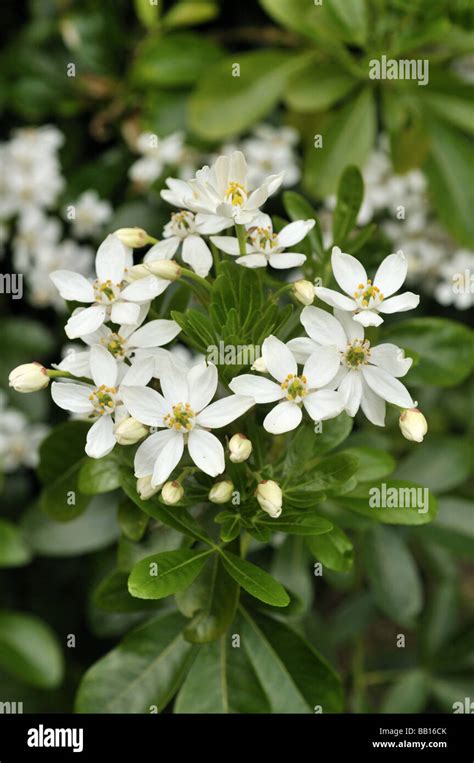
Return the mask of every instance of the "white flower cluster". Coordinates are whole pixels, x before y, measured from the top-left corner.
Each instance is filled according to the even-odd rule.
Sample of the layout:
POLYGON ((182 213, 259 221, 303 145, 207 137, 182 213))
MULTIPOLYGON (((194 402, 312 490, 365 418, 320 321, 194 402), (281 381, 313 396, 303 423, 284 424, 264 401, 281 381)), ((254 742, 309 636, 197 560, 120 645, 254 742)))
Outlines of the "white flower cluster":
POLYGON ((43 424, 32 424, 22 412, 6 405, 6 398, 3 394, 0 398, 0 472, 10 473, 21 467, 34 468, 39 464, 38 450, 41 443, 49 432, 49 428, 43 424))
MULTIPOLYGON (((317 307, 305 306, 300 318, 308 336, 291 340, 287 345, 272 335, 264 340, 258 370, 271 376, 246 374, 235 377, 229 385, 234 395, 220 395, 217 367, 203 359, 191 365, 164 347, 178 337, 181 329, 174 320, 148 319, 152 300, 163 293, 175 279, 186 276, 199 281, 202 288, 212 288, 199 273, 208 274, 212 260, 205 236, 234 226, 238 237, 210 235, 211 245, 238 257, 237 263, 246 267, 290 268, 306 259, 302 254, 285 253, 285 248, 303 240, 315 220, 295 221, 276 234, 260 208, 282 184, 283 174, 267 176, 258 187, 251 187, 245 157, 239 150, 198 171, 191 181, 169 178, 162 197, 180 208, 165 231, 165 238, 150 249, 142 263, 134 265, 131 245, 138 247, 154 240, 142 229, 122 229, 107 237, 97 250, 94 279, 73 271, 57 270, 50 277, 64 299, 85 304, 75 310, 64 327, 69 339, 82 339, 83 347, 70 353, 50 372, 36 364, 26 364, 11 372, 10 383, 21 393, 45 387, 51 378, 65 377, 51 384, 52 398, 59 407, 93 422, 87 434, 86 453, 92 458, 103 458, 116 446, 141 442, 134 457, 138 492, 147 498, 166 484, 163 500, 177 502, 182 494, 180 482, 166 483, 187 450, 196 467, 214 478, 225 471, 225 450, 215 431, 233 422, 258 403, 277 403, 264 420, 264 429, 275 435, 295 429, 302 422, 304 410, 314 423, 334 417, 344 410, 354 417, 360 406, 371 422, 383 427, 386 401, 402 408, 414 409, 416 404, 400 380, 413 363, 393 344, 372 345, 364 336, 364 326, 382 323, 381 314, 410 309, 419 302, 415 294, 392 295, 402 286, 406 273, 406 263, 402 255, 389 255, 381 265, 372 284, 359 261, 335 248, 331 257, 335 278, 348 297, 330 289, 319 289, 319 297, 337 308, 333 315, 317 307), (172 259, 181 246, 181 256, 195 271, 184 269, 172 259)), ((233 436, 229 444, 229 459, 236 464, 250 457, 252 446, 244 435, 233 436)), ((231 490, 230 484, 218 484, 210 499, 218 504, 231 490)), ((270 482, 261 482, 259 502, 268 509, 270 482)), ((281 510, 281 501, 271 499, 274 516, 281 510)))
MULTIPOLYGON (((89 274, 93 258, 93 250, 87 246, 80 246, 73 238, 62 239, 62 227, 58 219, 50 217, 46 214, 56 208, 65 184, 62 176, 58 152, 64 141, 62 133, 55 127, 47 125, 37 128, 23 128, 14 132, 11 139, 0 147, 0 162, 2 166, 0 192, 0 222, 2 244, 6 243, 10 235, 9 222, 15 219, 15 228, 12 234, 12 264, 15 271, 25 277, 28 289, 28 298, 33 305, 43 307, 51 305, 63 310, 63 301, 59 299, 49 277, 50 273, 60 267, 70 267, 85 275, 89 274)), ((110 217, 112 211, 109 203, 100 200, 96 191, 85 191, 70 208, 73 216, 65 215, 71 222, 71 233, 78 238, 97 235, 110 217)))

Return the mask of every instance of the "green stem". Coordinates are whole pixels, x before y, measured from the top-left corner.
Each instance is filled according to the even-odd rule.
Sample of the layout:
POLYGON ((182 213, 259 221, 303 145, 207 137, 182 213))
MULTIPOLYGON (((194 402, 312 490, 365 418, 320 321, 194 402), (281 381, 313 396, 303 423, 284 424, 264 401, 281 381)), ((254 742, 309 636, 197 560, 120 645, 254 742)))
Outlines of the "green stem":
POLYGON ((154 244, 152 245, 159 243, 159 240, 149 235, 148 234, 148 239, 147 243, 154 244))
POLYGON ((46 372, 49 378, 53 379, 58 378, 67 378, 93 385, 94 383, 91 379, 87 377, 77 376, 67 371, 58 369, 59 370, 47 369, 46 372))
POLYGON ((240 255, 247 255, 246 244, 246 229, 244 225, 235 223, 235 227, 236 233, 238 239, 240 255))
POLYGON ((200 276, 192 270, 185 268, 181 268, 182 275, 187 277, 199 284, 203 287, 209 292, 211 291, 211 286, 209 282, 204 278, 200 276))

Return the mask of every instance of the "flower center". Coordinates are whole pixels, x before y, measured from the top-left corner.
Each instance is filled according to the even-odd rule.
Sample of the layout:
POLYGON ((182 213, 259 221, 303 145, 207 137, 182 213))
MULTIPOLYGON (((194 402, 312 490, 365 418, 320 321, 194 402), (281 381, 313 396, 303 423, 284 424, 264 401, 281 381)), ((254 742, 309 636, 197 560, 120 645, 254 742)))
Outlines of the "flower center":
POLYGON ((121 359, 125 357, 126 351, 125 344, 126 346, 126 341, 123 337, 116 333, 113 333, 108 336, 101 338, 100 343, 105 346, 108 351, 116 358, 121 359))
POLYGON ((120 284, 113 284, 111 280, 103 282, 96 280, 93 285, 95 296, 95 302, 108 304, 116 300, 120 292, 120 284))
POLYGON ((292 374, 288 374, 285 380, 281 383, 281 387, 286 394, 286 399, 295 402, 300 402, 302 398, 307 395, 307 378, 303 375, 300 377, 292 374))
POLYGON ((249 229, 247 236, 250 243, 256 248, 264 252, 269 252, 278 247, 278 235, 269 228, 254 227, 249 229))
POLYGON ((368 363, 371 354, 370 347, 370 341, 357 339, 348 344, 346 351, 342 355, 342 362, 348 367, 353 369, 359 367, 368 363))
POLYGON ((373 285, 371 280, 369 279, 366 284, 358 284, 358 290, 354 292, 354 297, 358 302, 361 307, 365 308, 369 307, 371 300, 373 300, 372 306, 380 303, 384 299, 384 295, 380 291, 378 287, 373 285))
POLYGON ((164 418, 165 425, 171 429, 181 432, 188 432, 194 428, 194 421, 196 414, 191 408, 189 403, 180 403, 172 406, 172 414, 167 414, 164 418))
POLYGON ((226 200, 230 202, 234 206, 240 206, 244 205, 248 198, 246 189, 239 182, 231 181, 225 193, 226 200))
POLYGON ((171 220, 165 228, 166 232, 170 232, 171 234, 180 238, 184 238, 190 234, 194 230, 195 224, 195 215, 191 212, 185 210, 171 214, 171 220))
POLYGON ((92 403, 96 412, 100 415, 113 412, 116 405, 116 396, 118 391, 116 387, 107 387, 106 385, 102 385, 96 389, 89 395, 89 399, 92 403))

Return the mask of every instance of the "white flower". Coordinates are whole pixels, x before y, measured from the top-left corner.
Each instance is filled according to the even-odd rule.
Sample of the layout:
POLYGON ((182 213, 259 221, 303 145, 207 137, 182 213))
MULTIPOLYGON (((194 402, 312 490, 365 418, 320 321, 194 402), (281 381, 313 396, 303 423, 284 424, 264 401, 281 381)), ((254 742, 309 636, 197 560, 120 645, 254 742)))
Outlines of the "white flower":
POLYGON ((237 263, 250 268, 266 267, 268 264, 277 269, 285 269, 301 266, 307 258, 304 254, 284 251, 289 247, 293 246, 303 240, 315 224, 315 220, 296 221, 287 225, 278 233, 273 232, 273 226, 271 218, 265 214, 259 214, 252 222, 246 225, 247 234, 246 255, 240 256, 239 242, 237 238, 229 236, 211 236, 211 241, 225 253, 238 257, 237 263))
POLYGON ((75 217, 71 222, 74 235, 80 238, 94 236, 99 233, 102 227, 110 218, 112 214, 112 208, 109 202, 105 200, 101 200, 96 190, 87 190, 81 194, 74 204, 75 217))
POLYGON ((92 283, 83 276, 73 271, 58 270, 51 273, 51 279, 64 299, 86 303, 93 303, 91 307, 76 310, 67 322, 65 329, 67 335, 71 340, 91 333, 108 320, 120 324, 137 324, 140 313, 140 305, 149 302, 165 290, 170 283, 151 274, 128 284, 125 279, 127 266, 132 266, 131 254, 115 236, 109 235, 98 249, 95 263, 97 279, 92 283))
POLYGON ((143 425, 132 417, 125 417, 115 428, 115 434, 117 443, 121 445, 131 445, 137 443, 146 436, 149 432, 148 428, 143 425))
POLYGON ((140 184, 149 185, 153 183, 163 172, 165 166, 179 163, 183 152, 183 137, 181 132, 174 133, 164 138, 159 138, 154 134, 147 132, 141 134, 138 138, 136 145, 137 151, 142 154, 142 158, 137 160, 129 169, 129 175, 132 180, 140 184))
POLYGON ((131 415, 144 424, 164 429, 147 438, 138 448, 135 458, 135 475, 140 478, 152 474, 151 483, 153 487, 164 482, 178 464, 187 445, 191 459, 199 469, 214 477, 223 472, 225 468, 224 450, 219 440, 209 430, 227 425, 245 413, 254 403, 252 398, 234 395, 222 399, 209 405, 217 389, 218 380, 216 366, 202 363, 193 367, 185 376, 171 363, 160 378, 162 394, 150 388, 128 387, 123 389, 123 400, 131 415))
POLYGON ((275 337, 271 336, 265 339, 262 346, 262 354, 267 371, 278 383, 260 376, 245 374, 234 378, 229 386, 235 393, 252 396, 256 403, 268 403, 282 400, 267 415, 263 423, 264 428, 274 435, 294 430, 302 421, 302 405, 315 422, 335 417, 342 411, 344 404, 338 393, 328 389, 321 389, 330 383, 335 377, 340 365, 339 354, 335 346, 317 347, 305 363, 302 374, 298 374, 297 362, 289 347, 275 337))
POLYGON ((399 426, 402 433, 405 438, 411 441, 418 442, 422 442, 428 430, 428 423, 421 411, 415 408, 402 411, 399 418, 399 426))
POLYGON ((292 291, 296 299, 301 303, 307 306, 312 304, 314 300, 315 296, 315 288, 313 284, 307 280, 301 279, 292 283, 292 291))
POLYGON ((9 386, 13 387, 17 392, 24 393, 29 393, 38 391, 48 386, 50 382, 50 379, 45 368, 38 362, 23 364, 13 369, 9 375, 9 386))
POLYGON ((232 496, 234 490, 234 486, 231 480, 222 480, 214 484, 210 490, 208 496, 209 501, 215 504, 223 504, 229 502, 232 496))
POLYGON ((242 142, 242 150, 247 157, 249 166, 249 182, 254 185, 259 185, 264 182, 268 174, 275 174, 284 173, 283 186, 288 187, 295 185, 299 181, 301 174, 298 159, 294 149, 299 141, 299 134, 294 128, 286 126, 282 127, 275 127, 265 124, 261 124, 254 128, 252 136, 242 142))
POLYGON ((175 481, 171 481, 164 484, 161 492, 161 497, 163 501, 166 505, 174 505, 180 502, 184 495, 184 490, 182 486, 179 482, 175 481))
POLYGON ((261 206, 267 201, 268 197, 277 191, 283 181, 283 174, 269 176, 259 187, 252 189, 248 182, 248 169, 244 155, 239 151, 235 151, 229 156, 220 156, 210 169, 207 165, 197 172, 195 179, 187 182, 174 179, 167 179, 168 190, 163 190, 160 195, 172 205, 202 214, 198 219, 202 223, 208 223, 210 215, 222 224, 222 230, 236 223, 245 225, 251 222, 257 215, 261 206))
POLYGON ((13 259, 16 272, 27 272, 35 265, 37 252, 48 248, 55 248, 59 242, 61 235, 61 227, 58 220, 47 217, 41 209, 36 207, 28 207, 18 218, 15 237, 13 241, 13 259))
POLYGON ((48 433, 48 427, 42 424, 32 424, 20 411, 12 409, 0 410, 0 470, 9 473, 22 466, 33 468, 37 466, 39 461, 38 450, 41 443, 48 433))
POLYGON ((434 291, 434 295, 436 299, 441 305, 446 306, 452 304, 459 310, 463 310, 468 309, 474 305, 474 252, 464 249, 459 249, 454 254, 451 259, 440 267, 439 272, 441 280, 437 285, 434 291))
POLYGON ((124 385, 129 381, 136 385, 146 385, 150 380, 152 370, 146 361, 134 364, 122 378, 124 366, 119 366, 113 356, 103 346, 93 345, 90 354, 90 369, 93 385, 73 382, 54 382, 51 386, 51 394, 54 401, 60 408, 90 418, 97 418, 88 432, 85 451, 91 458, 100 458, 110 453, 117 441, 113 425, 118 425, 129 415, 122 403, 124 385))
POLYGON ((181 258, 187 264, 199 275, 203 277, 207 276, 212 266, 212 254, 202 235, 222 230, 222 224, 216 222, 212 227, 212 221, 203 222, 198 215, 186 210, 171 214, 171 220, 165 227, 163 233, 164 239, 155 245, 149 250, 144 258, 144 262, 149 264, 157 260, 173 258, 181 246, 181 258))
POLYGON ((136 485, 137 492, 142 500, 148 500, 156 494, 161 489, 161 485, 158 485, 152 488, 151 481, 151 475, 146 476, 138 479, 136 485))
POLYGON ((255 492, 255 495, 260 506, 270 517, 277 518, 282 514, 282 507, 283 495, 280 486, 274 480, 264 480, 259 483, 255 492))
POLYGON ((405 376, 412 364, 412 359, 405 358, 403 350, 392 344, 386 343, 371 347, 370 342, 364 339, 364 329, 361 324, 352 320, 349 314, 342 311, 336 311, 334 316, 319 308, 311 306, 304 308, 301 314, 301 321, 309 337, 301 337, 289 341, 288 346, 301 363, 319 348, 337 347, 340 365, 339 371, 328 387, 338 389, 343 399, 344 410, 351 416, 355 416, 360 406, 367 417, 374 425, 384 426, 385 416, 385 401, 403 408, 414 408, 415 404, 406 388, 397 378, 405 376))
POLYGON ((373 282, 369 279, 363 266, 357 259, 350 255, 342 252, 338 247, 333 247, 331 261, 334 276, 338 284, 348 296, 324 287, 315 287, 315 293, 322 301, 338 309, 354 313, 354 320, 365 326, 379 326, 383 321, 379 313, 389 314, 406 311, 415 308, 419 303, 419 296, 408 292, 392 297, 400 288, 405 280, 407 273, 407 260, 401 252, 390 255, 383 260, 377 271, 373 282))
POLYGON ((230 438, 228 446, 229 446, 230 460, 234 463, 241 463, 248 459, 252 453, 253 447, 251 440, 241 433, 237 433, 230 438))

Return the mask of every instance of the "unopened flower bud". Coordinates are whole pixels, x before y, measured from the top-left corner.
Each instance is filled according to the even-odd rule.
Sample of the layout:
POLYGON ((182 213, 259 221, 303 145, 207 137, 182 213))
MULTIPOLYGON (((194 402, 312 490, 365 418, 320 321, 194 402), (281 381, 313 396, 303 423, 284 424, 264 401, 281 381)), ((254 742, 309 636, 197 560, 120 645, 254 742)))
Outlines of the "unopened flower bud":
POLYGON ((244 434, 239 433, 234 435, 233 435, 229 442, 230 460, 234 463, 241 463, 249 458, 252 452, 253 447, 252 443, 244 434))
POLYGON ((147 476, 137 479, 137 491, 139 495, 142 500, 148 500, 158 492, 162 485, 152 486, 151 481, 151 475, 147 475, 147 476))
POLYGON ((171 281, 179 279, 182 273, 180 266, 173 260, 168 260, 165 259, 161 260, 157 260, 146 263, 146 266, 151 273, 161 278, 171 281))
POLYGON ((115 435, 117 442, 121 445, 131 445, 136 443, 148 434, 148 428, 132 417, 128 417, 121 421, 115 429, 115 435))
POLYGON ((315 296, 315 287, 310 281, 306 280, 299 280, 294 282, 292 286, 292 291, 296 299, 301 303, 307 306, 312 304, 314 300, 315 296))
POLYGON ((416 442, 422 442, 428 430, 428 426, 426 418, 417 408, 403 410, 399 419, 399 423, 400 429, 404 437, 408 440, 416 442))
POLYGON ((181 484, 177 481, 167 481, 162 489, 161 496, 164 503, 168 505, 174 505, 180 502, 184 494, 184 490, 181 484))
POLYGON ((252 364, 251 369, 260 373, 266 373, 267 369, 262 355, 260 358, 259 358, 252 364))
POLYGON ((224 480, 218 482, 214 484, 209 493, 208 497, 211 502, 217 504, 222 504, 226 503, 231 499, 234 488, 232 481, 228 480, 224 480))
POLYGON ((125 277, 127 281, 135 281, 143 278, 150 277, 151 274, 149 269, 143 264, 137 264, 127 269, 126 272, 125 277))
POLYGON ((45 368, 39 363, 34 362, 21 365, 12 370, 9 376, 9 385, 15 389, 15 391, 22 393, 28 393, 38 391, 45 388, 50 383, 50 379, 45 368))
POLYGON ((283 497, 281 488, 274 480, 264 480, 258 484, 255 495, 261 508, 273 518, 278 518, 282 512, 282 501, 283 497))
POLYGON ((121 228, 115 231, 114 234, 125 246, 132 248, 139 248, 144 246, 148 243, 151 243, 149 234, 144 229, 137 227, 131 228, 121 228))

